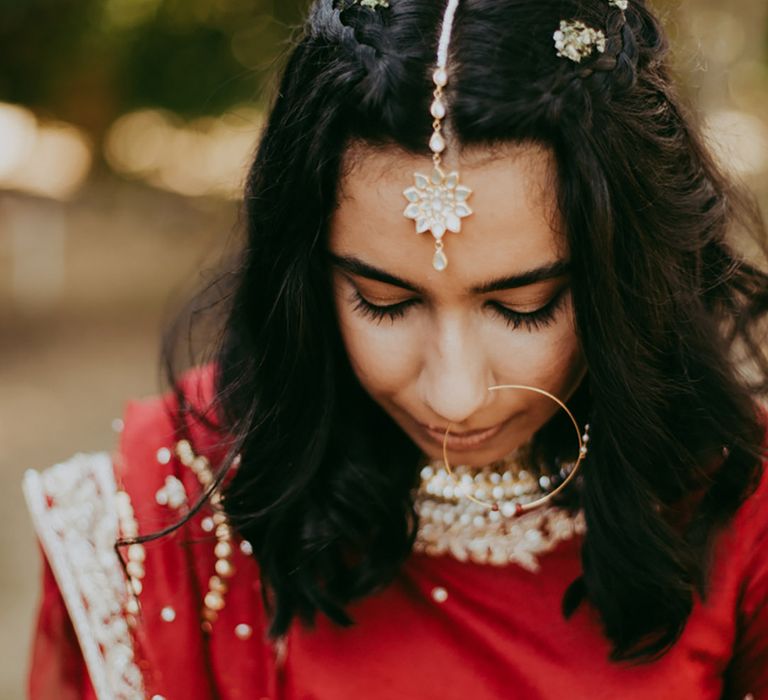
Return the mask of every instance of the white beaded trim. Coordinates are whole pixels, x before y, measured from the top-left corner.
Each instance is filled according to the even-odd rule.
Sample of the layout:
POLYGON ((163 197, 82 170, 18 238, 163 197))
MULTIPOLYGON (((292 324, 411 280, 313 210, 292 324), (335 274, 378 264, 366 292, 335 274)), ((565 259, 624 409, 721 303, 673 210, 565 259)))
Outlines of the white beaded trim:
POLYGON ((80 454, 41 473, 31 470, 25 473, 23 488, 35 528, 61 592, 78 639, 98 700, 134 700, 145 696, 141 673, 135 661, 132 639, 124 614, 124 607, 130 595, 114 546, 118 532, 115 497, 117 493, 110 456, 105 453, 80 454))

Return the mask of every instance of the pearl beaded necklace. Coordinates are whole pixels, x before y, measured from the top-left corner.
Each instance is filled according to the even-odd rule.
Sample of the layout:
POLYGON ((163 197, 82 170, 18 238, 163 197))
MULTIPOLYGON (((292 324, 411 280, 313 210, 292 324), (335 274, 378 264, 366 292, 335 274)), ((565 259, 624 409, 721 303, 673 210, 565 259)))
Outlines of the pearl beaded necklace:
MULTIPOLYGON (((204 597, 201 614, 203 619, 202 627, 205 632, 210 632, 218 614, 225 607, 225 596, 229 587, 228 580, 234 576, 235 568, 232 561, 233 549, 233 531, 222 506, 221 490, 217 488, 211 494, 210 501, 213 512, 212 518, 216 540, 214 551, 216 559, 214 567, 215 572, 209 579, 207 592, 204 597)), ((205 456, 195 454, 189 441, 182 440, 175 444, 175 452, 180 461, 194 472, 203 488, 207 488, 214 482, 215 476, 208 460, 205 456)))

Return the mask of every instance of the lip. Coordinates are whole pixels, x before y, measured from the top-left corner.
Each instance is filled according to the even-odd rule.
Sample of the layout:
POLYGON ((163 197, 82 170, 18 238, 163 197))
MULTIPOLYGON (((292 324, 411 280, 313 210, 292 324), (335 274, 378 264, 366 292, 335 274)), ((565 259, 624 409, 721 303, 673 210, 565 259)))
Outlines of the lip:
MULTIPOLYGON (((506 423, 506 421, 488 428, 458 433, 451 432, 448 437, 446 444, 447 448, 453 452, 459 452, 474 449, 495 437, 502 429, 506 423)), ((442 447, 445 435, 445 428, 438 428, 419 423, 420 426, 426 435, 434 442, 442 447)))

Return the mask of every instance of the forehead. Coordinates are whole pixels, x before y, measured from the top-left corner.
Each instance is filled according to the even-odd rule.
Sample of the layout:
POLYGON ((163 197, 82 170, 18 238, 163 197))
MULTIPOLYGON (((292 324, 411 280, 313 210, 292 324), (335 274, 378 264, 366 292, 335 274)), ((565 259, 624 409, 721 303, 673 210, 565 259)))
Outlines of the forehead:
POLYGON ((376 149, 362 145, 353 146, 347 151, 340 181, 338 204, 331 221, 329 247, 335 254, 356 256, 371 264, 425 286, 458 284, 469 287, 484 280, 538 267, 565 257, 564 240, 556 203, 556 170, 553 156, 549 150, 536 144, 515 144, 497 148, 476 148, 462 152, 458 162, 447 160, 444 170, 459 169, 461 182, 473 190, 468 202, 474 213, 462 220, 460 233, 447 232, 443 238, 449 265, 445 271, 437 272, 431 266, 435 240, 429 232, 416 234, 414 222, 403 215, 407 202, 402 192, 414 183, 414 172, 430 174, 432 166, 430 159, 394 149, 376 149))

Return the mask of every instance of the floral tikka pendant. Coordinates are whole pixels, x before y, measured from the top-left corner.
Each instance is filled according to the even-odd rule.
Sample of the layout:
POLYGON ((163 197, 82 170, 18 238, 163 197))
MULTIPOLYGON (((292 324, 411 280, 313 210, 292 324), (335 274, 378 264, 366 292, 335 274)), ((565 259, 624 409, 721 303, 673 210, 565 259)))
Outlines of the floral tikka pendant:
POLYGON ((471 189, 459 183, 459 174, 455 170, 447 174, 439 167, 435 166, 430 177, 420 173, 414 173, 415 185, 404 190, 403 194, 409 203, 404 212, 405 217, 416 221, 416 233, 431 232, 435 240, 436 249, 433 259, 434 270, 443 271, 447 266, 447 258, 443 250, 443 236, 448 231, 458 233, 461 229, 461 219, 473 213, 466 201, 472 193, 471 189))

